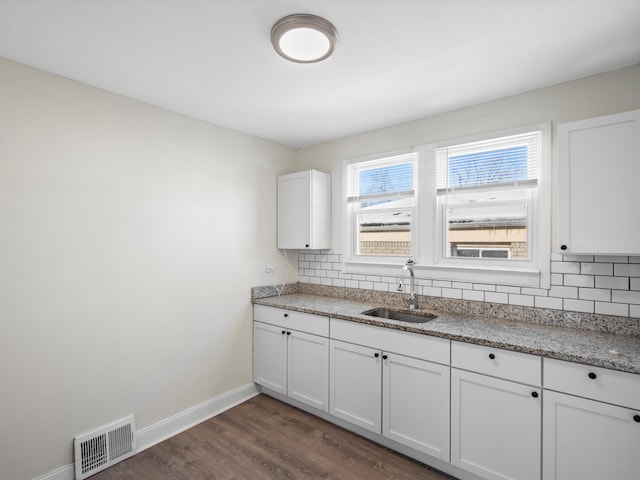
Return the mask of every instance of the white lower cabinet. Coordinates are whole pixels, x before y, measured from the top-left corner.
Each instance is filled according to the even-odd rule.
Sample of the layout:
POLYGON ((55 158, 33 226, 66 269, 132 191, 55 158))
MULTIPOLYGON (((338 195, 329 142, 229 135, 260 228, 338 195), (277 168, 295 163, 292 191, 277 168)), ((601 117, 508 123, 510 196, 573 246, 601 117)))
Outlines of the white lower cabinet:
POLYGON ((380 351, 369 347, 331 340, 330 345, 330 413, 335 416, 375 433, 381 433, 381 364, 380 351))
POLYGON ((327 412, 329 403, 329 383, 328 379, 329 367, 329 343, 328 336, 315 334, 328 332, 328 318, 274 309, 268 310, 259 310, 254 308, 254 319, 263 318, 278 324, 254 321, 254 381, 267 388, 318 409, 327 412), (316 333, 295 330, 293 325, 316 333))
POLYGON ((449 461, 449 380, 450 370, 449 366, 392 352, 389 347, 404 345, 417 354, 426 355, 435 353, 440 359, 448 360, 449 341, 365 325, 337 323, 332 320, 332 338, 330 342, 330 413, 353 424, 445 461, 449 461), (334 335, 349 341, 333 340, 334 335), (357 339, 363 344, 349 343, 357 339))
POLYGON ((520 375, 540 385, 541 375, 541 358, 534 356, 480 346, 452 342, 452 367, 461 367, 451 369, 451 464, 489 480, 541 480, 541 388, 497 377, 503 376, 509 378, 520 375), (483 373, 476 373, 466 370, 475 370, 483 373))
POLYGON ((450 404, 449 385, 450 367, 392 353, 383 353, 382 412, 382 432, 384 436, 415 449, 446 461, 449 461, 449 410, 450 404))
POLYGON ((543 480, 599 480, 603 479, 634 480, 640 477, 640 375, 587 366, 556 360, 545 359, 545 384, 543 418, 543 480))
POLYGON ((543 471, 545 480, 600 480, 604 479, 627 480, 636 480, 640 475, 640 415, 632 410, 626 408, 560 393, 545 390, 544 408, 543 471), (634 416, 639 417, 636 422, 634 416))

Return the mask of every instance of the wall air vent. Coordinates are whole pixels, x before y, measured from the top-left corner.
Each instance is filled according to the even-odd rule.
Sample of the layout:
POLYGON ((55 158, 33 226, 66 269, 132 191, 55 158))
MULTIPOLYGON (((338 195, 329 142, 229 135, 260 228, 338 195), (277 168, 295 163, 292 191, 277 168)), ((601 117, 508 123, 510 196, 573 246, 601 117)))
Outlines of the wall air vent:
POLYGON ((132 456, 136 453, 135 424, 134 416, 131 416, 91 432, 76 437, 74 441, 75 465, 75 480, 82 480, 112 465, 132 456))

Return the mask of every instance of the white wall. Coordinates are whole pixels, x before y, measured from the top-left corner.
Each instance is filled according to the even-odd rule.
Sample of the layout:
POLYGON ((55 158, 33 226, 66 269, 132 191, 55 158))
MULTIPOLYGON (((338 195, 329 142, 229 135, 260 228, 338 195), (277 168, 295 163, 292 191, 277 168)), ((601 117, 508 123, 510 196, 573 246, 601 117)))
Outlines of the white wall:
POLYGON ((294 151, 280 145, 200 122, 8 61, 0 60, 0 478, 16 480, 30 479, 72 462, 72 439, 76 435, 134 412, 139 429, 252 381, 251 351, 252 341, 250 287, 267 283, 263 273, 266 259, 276 259, 276 176, 293 168, 294 151))
MULTIPOLYGON (((312 168, 332 173, 333 235, 333 253, 341 253, 342 245, 343 210, 342 189, 342 164, 344 160, 374 154, 387 152, 412 146, 437 142, 542 122, 552 121, 555 140, 555 126, 560 123, 640 108, 640 65, 618 70, 517 95, 387 128, 356 135, 303 149, 298 156, 299 169, 312 168)), ((554 145, 553 168, 556 172, 556 149, 554 145)), ((473 80, 469 78, 469 88, 473 88, 473 80)))

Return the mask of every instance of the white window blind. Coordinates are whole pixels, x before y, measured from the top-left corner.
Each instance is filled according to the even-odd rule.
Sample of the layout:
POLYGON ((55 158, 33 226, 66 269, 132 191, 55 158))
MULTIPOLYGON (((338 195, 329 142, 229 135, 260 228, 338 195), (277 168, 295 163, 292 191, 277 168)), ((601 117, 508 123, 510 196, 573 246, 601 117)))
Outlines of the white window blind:
POLYGON ((437 173, 437 187, 439 195, 453 191, 491 187, 531 187, 536 185, 538 180, 541 149, 541 134, 538 130, 530 132, 440 148, 436 150, 437 173))
POLYGON ((349 165, 347 169, 347 202, 362 202, 375 203, 386 200, 414 195, 414 174, 415 154, 411 153, 391 157, 354 163, 349 165))

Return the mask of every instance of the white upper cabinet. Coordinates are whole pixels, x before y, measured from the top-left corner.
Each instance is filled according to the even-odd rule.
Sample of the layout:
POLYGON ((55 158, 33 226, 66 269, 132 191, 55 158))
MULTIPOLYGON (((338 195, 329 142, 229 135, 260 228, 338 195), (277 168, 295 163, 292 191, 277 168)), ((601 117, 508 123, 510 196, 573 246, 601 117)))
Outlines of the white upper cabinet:
POLYGON ((558 203, 558 249, 559 253, 584 254, 607 254, 636 255, 640 253, 640 110, 627 112, 558 125, 559 163, 558 203))
POLYGON ((308 170, 278 177, 278 228, 277 249, 331 249, 331 178, 329 174, 314 170, 308 170))

